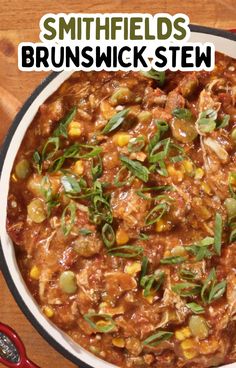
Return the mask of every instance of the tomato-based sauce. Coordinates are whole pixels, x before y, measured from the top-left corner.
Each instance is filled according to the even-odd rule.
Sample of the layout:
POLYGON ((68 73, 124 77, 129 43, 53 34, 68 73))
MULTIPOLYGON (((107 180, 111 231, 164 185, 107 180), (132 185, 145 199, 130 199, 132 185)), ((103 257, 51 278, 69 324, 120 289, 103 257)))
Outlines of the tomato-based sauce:
POLYGON ((47 317, 79 344, 97 356, 120 367, 199 368, 218 366, 236 361, 236 168, 236 63, 234 59, 217 53, 215 69, 211 72, 115 72, 76 72, 42 105, 27 131, 14 163, 9 192, 7 230, 14 244, 19 267, 28 287, 47 317))

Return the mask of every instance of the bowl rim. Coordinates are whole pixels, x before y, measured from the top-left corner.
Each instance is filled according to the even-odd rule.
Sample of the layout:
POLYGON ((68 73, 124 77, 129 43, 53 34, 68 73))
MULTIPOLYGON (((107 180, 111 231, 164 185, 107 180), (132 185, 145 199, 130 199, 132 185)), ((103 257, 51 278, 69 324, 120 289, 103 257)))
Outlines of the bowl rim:
MULTIPOLYGON (((20 294, 20 293, 14 282, 13 278, 6 262, 3 250, 3 247, 0 239, 0 270, 1 270, 7 285, 16 302, 23 313, 39 334, 58 352, 73 363, 81 368, 94 368, 74 355, 65 348, 48 333, 33 314, 20 294)), ((0 178, 1 176, 3 167, 10 143, 19 125, 22 121, 22 119, 26 112, 30 109, 31 105, 34 101, 42 92, 61 72, 51 72, 35 89, 28 99, 24 103, 11 124, 0 151, 0 178)), ((190 24, 190 32, 206 34, 228 39, 236 42, 236 35, 228 31, 213 28, 204 26, 194 25, 190 24)))

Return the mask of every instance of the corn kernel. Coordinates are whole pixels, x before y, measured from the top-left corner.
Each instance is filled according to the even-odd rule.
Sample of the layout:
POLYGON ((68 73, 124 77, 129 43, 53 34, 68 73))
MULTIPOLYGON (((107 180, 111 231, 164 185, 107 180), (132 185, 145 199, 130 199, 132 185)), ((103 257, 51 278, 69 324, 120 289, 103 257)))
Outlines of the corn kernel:
POLYGON ((203 182, 201 185, 201 189, 207 194, 210 195, 211 193, 211 189, 209 185, 207 183, 203 182))
POLYGON ((118 338, 113 338, 112 340, 112 344, 117 347, 122 348, 126 347, 125 346, 125 340, 122 338, 120 338, 116 337, 118 338))
POLYGON ((176 247, 172 248, 171 253, 172 256, 186 256, 186 251, 184 247, 182 246, 174 246, 176 247))
POLYGON ((231 185, 236 186, 236 178, 234 176, 230 175, 230 184, 233 184, 231 185))
POLYGON ((81 123, 74 121, 73 121, 69 124, 68 129, 68 135, 71 137, 77 137, 81 136, 82 131, 81 124, 81 123))
POLYGON ((153 295, 151 292, 148 296, 144 296, 144 292, 143 295, 143 296, 146 301, 150 304, 153 304, 155 294, 154 296, 154 292, 153 295))
POLYGON ((33 266, 30 271, 30 278, 35 279, 33 280, 38 280, 40 276, 40 271, 38 267, 37 266, 33 266))
POLYGON ((197 352, 195 350, 191 349, 189 350, 185 350, 183 353, 183 354, 185 357, 185 358, 189 360, 195 358, 197 356, 197 352))
POLYGON ((74 173, 78 175, 82 175, 84 171, 84 167, 83 162, 82 160, 77 160, 79 161, 76 161, 74 165, 72 170, 73 170, 74 173))
POLYGON ((174 169, 176 168, 172 165, 168 165, 167 168, 167 169, 169 176, 171 176, 175 182, 181 182, 183 180, 183 176, 184 176, 182 171, 180 170, 174 169))
POLYGON ((167 221, 161 218, 162 219, 159 219, 156 223, 156 232, 162 232, 166 231, 170 229, 170 227, 167 221))
POLYGON ((116 134, 113 138, 114 144, 115 142, 118 146, 122 147, 125 146, 129 143, 130 137, 131 136, 127 133, 120 133, 116 134))
POLYGON ((133 263, 126 265, 124 271, 129 274, 129 275, 134 276, 140 271, 141 271, 141 263, 139 262, 133 262, 133 263))
POLYGON ((51 307, 47 306, 46 305, 43 309, 44 314, 49 318, 52 318, 54 315, 54 311, 51 307))
POLYGON ((163 257, 166 258, 170 256, 171 256, 171 252, 168 250, 167 249, 164 253, 163 257))
POLYGON ((195 343, 194 339, 189 338, 185 339, 185 340, 181 342, 181 348, 184 350, 190 349, 194 348, 195 344, 195 343))
POLYGON ((204 175, 204 170, 201 168, 197 168, 195 171, 195 176, 193 177, 197 180, 202 179, 204 175))
POLYGON ((185 339, 190 337, 191 336, 191 332, 189 328, 190 327, 184 327, 180 329, 175 331, 175 335, 176 339, 180 340, 181 341, 185 340, 185 339))
POLYGON ((129 239, 129 236, 128 235, 123 229, 119 229, 116 233, 116 241, 118 245, 123 245, 127 243, 129 239))
POLYGON ((12 174, 11 179, 12 177, 12 181, 17 182, 18 179, 17 178, 15 174, 12 174))
POLYGON ((194 165, 193 165, 192 161, 188 160, 184 160, 182 163, 184 169, 186 173, 190 175, 191 174, 192 174, 194 169, 194 165))

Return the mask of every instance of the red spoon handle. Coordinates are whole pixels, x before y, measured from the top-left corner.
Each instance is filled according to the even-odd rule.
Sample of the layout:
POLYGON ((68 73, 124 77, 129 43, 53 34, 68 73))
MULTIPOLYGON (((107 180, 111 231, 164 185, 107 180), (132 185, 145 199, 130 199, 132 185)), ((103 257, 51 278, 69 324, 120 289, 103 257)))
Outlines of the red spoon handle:
POLYGON ((0 323, 0 332, 7 336, 8 338, 12 343, 15 347, 19 355, 20 359, 18 363, 14 363, 0 356, 0 362, 4 364, 6 366, 10 368, 41 368, 32 362, 27 358, 25 348, 23 343, 19 337, 12 328, 2 323, 0 323))

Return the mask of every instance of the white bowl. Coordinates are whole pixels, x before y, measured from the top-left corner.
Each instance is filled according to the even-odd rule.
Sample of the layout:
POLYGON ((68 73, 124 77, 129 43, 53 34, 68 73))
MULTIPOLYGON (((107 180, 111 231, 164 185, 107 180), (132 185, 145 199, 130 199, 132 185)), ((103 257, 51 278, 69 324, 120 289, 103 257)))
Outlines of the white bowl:
MULTIPOLYGON (((39 107, 67 78, 69 78, 72 72, 63 72, 59 73, 53 73, 43 81, 26 102, 16 117, 9 131, 2 149, 0 157, 0 169, 1 173, 0 184, 0 197, 1 209, 0 232, 0 238, 1 242, 0 253, 1 268, 7 283, 13 295, 23 312, 41 335, 55 348, 62 354, 81 368, 110 368, 115 366, 100 359, 90 353, 71 340, 66 334, 47 319, 45 318, 37 304, 29 292, 18 268, 15 256, 14 247, 11 240, 6 231, 7 203, 10 175, 15 158, 23 138, 39 107)), ((191 42, 213 42, 217 51, 224 53, 236 59, 236 36, 228 32, 197 26, 191 26, 191 42)), ((234 363, 223 367, 236 368, 236 363, 234 363)))

